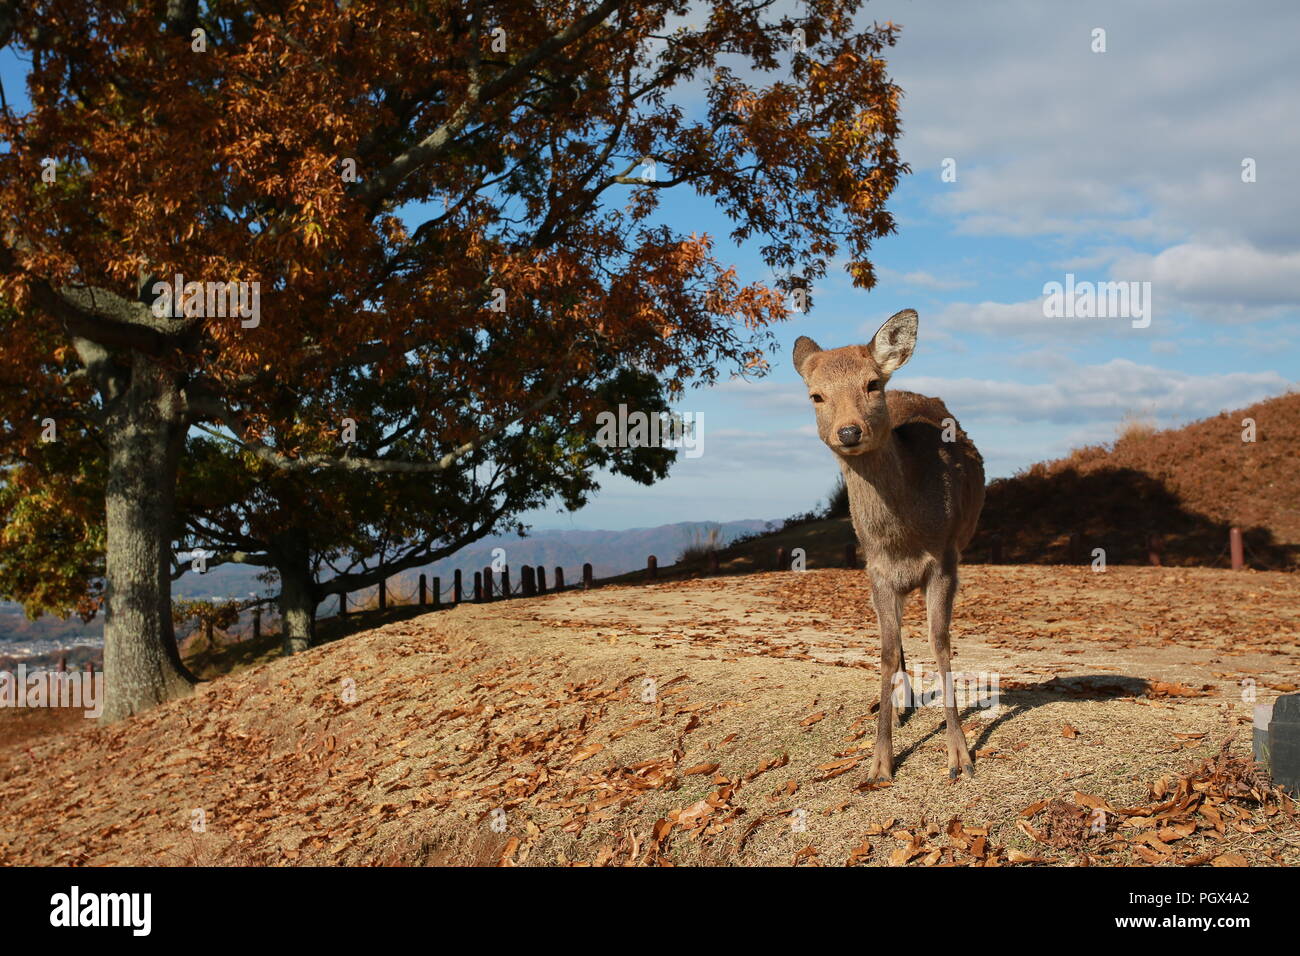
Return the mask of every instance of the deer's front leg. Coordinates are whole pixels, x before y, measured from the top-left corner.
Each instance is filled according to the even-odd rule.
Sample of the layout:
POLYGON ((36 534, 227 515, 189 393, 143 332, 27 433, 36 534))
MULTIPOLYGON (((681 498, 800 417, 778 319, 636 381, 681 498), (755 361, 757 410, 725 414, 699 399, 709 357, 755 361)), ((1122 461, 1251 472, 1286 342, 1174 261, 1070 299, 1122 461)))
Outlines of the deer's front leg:
POLYGON ((894 719, 894 683, 901 664, 901 597, 888 589, 883 589, 873 582, 873 600, 881 633, 881 689, 876 741, 872 766, 868 779, 874 781, 891 781, 893 777, 893 753, 892 734, 894 719))

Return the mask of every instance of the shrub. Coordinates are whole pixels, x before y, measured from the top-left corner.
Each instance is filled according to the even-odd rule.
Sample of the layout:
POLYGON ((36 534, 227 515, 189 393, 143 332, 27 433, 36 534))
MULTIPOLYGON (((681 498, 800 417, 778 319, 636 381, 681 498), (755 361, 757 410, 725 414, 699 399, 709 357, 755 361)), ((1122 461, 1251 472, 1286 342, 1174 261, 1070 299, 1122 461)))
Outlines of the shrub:
POLYGON ((717 551, 720 547, 720 528, 715 525, 702 534, 698 529, 692 532, 692 541, 681 551, 676 563, 693 563, 705 560, 710 553, 717 551))
POLYGON ((850 507, 847 486, 841 473, 827 498, 827 503, 824 513, 826 519, 847 517, 850 513, 850 507))

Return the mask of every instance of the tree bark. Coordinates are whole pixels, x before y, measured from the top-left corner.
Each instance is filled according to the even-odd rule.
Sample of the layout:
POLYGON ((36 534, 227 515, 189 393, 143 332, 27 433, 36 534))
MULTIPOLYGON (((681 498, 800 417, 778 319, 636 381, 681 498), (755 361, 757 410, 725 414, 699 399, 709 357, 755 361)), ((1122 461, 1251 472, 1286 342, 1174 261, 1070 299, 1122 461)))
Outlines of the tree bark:
POLYGON ((276 550, 281 556, 276 566, 281 582, 279 601, 284 631, 284 654, 289 655, 307 650, 314 642, 314 629, 316 608, 319 600, 310 566, 310 551, 304 536, 295 534, 276 542, 276 550))
POLYGON ((299 653, 308 649, 314 641, 314 631, 316 602, 312 594, 311 582, 299 580, 296 575, 288 577, 281 573, 281 591, 279 602, 283 621, 285 655, 299 653))
POLYGON ((184 435, 183 417, 176 379, 147 356, 132 352, 130 370, 118 381, 123 390, 106 402, 108 457, 108 476, 106 492, 106 531, 107 535, 104 652, 105 705, 101 720, 111 723, 192 691, 195 680, 180 661, 172 622, 170 566, 174 496, 178 458, 184 435))

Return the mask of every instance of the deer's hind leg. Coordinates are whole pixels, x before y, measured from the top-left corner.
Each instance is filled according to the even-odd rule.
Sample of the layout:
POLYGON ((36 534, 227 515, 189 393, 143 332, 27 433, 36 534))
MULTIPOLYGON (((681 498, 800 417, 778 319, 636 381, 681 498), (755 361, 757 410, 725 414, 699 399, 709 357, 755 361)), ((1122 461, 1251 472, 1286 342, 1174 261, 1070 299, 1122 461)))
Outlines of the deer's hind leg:
POLYGON ((969 777, 974 777, 974 767, 960 723, 951 664, 951 649, 950 626, 958 581, 956 556, 954 554, 932 570, 925 584, 926 605, 932 650, 935 656, 941 684, 946 727, 949 778, 955 780, 963 772, 969 777))

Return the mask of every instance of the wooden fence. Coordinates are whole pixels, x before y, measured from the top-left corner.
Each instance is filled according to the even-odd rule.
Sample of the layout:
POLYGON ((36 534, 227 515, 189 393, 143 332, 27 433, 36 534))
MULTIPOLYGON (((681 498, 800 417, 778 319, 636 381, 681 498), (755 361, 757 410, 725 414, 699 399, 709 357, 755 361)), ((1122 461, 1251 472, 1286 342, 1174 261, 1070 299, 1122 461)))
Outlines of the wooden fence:
MULTIPOLYGON (((473 573, 472 603, 484 603, 516 597, 528 597, 567 590, 590 589, 595 583, 591 563, 583 563, 581 583, 566 585, 562 566, 555 566, 553 583, 548 586, 546 569, 542 566, 522 566, 517 583, 512 584, 509 566, 504 566, 498 571, 489 566, 473 573)), ((466 582, 458 568, 447 594, 451 600, 444 601, 441 577, 434 576, 431 581, 424 572, 419 575, 415 596, 417 606, 437 609, 462 603, 467 599, 466 582)), ((1241 570, 1246 567, 1242 534, 1239 528, 1230 528, 1227 548, 1232 570, 1241 570)), ((1076 533, 1070 536, 1068 561, 1073 564, 1085 564, 1089 559, 1082 535, 1076 533)), ((1154 566, 1161 566, 1165 543, 1160 535, 1150 535, 1146 541, 1148 562, 1154 566)), ((857 545, 849 544, 844 549, 841 567, 852 569, 861 568, 857 545)), ((784 545, 774 551, 775 560, 770 570, 791 570, 790 553, 784 545)), ((990 537, 989 564, 1002 563, 1002 541, 998 534, 990 537)), ((660 572, 656 555, 649 555, 645 563, 644 580, 658 581, 660 572)), ((718 552, 709 552, 706 563, 707 573, 714 576, 720 573, 718 552)), ((378 588, 378 607, 382 611, 389 606, 387 582, 381 582, 378 588)), ((338 612, 342 616, 348 613, 348 595, 342 592, 339 596, 338 612)), ((260 612, 254 611, 254 635, 260 632, 260 612)))
MULTIPOLYGON (((444 591, 441 577, 435 576, 430 579, 424 572, 419 575, 415 594, 417 606, 436 610, 470 600, 474 603, 482 603, 514 597, 531 596, 568 590, 588 589, 594 585, 594 573, 591 563, 583 563, 581 583, 566 585, 563 567, 555 566, 553 584, 548 585, 546 569, 542 566, 522 566, 519 581, 512 586, 509 567, 505 566, 498 572, 490 566, 473 573, 472 593, 466 589, 467 582, 461 570, 455 570, 450 589, 444 591)), ((388 606, 388 586, 386 581, 378 584, 378 610, 385 610, 388 606)), ((338 612, 342 617, 348 613, 348 596, 346 592, 339 595, 338 612)))

